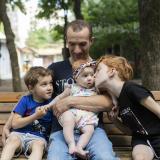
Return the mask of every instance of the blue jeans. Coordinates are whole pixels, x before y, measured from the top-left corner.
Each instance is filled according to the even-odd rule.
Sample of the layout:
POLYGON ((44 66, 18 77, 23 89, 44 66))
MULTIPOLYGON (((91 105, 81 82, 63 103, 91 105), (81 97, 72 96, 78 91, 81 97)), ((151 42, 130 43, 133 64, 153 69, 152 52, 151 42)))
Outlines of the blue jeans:
MULTIPOLYGON (((92 160, 117 160, 120 158, 115 157, 115 153, 113 151, 112 144, 109 139, 108 139, 104 130, 100 128, 97 127, 94 132, 93 135, 85 149, 88 151, 89 151, 89 159, 92 160)), ((50 144, 49 146, 47 160, 75 160, 76 158, 77 157, 72 157, 68 152, 68 146, 65 141, 62 130, 54 133, 52 133, 50 137, 50 144)), ((79 138, 80 134, 76 133, 75 134, 75 140, 76 142, 79 138)))

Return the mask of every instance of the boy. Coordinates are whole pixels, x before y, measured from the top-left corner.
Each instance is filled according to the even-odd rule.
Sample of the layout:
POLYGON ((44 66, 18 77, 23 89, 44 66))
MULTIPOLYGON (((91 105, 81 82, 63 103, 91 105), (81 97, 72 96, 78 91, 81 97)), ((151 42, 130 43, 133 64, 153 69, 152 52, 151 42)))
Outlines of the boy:
POLYGON ((24 152, 25 156, 29 158, 31 160, 41 160, 47 145, 47 141, 50 131, 51 126, 50 126, 52 119, 52 112, 50 112, 44 107, 40 107, 47 104, 51 101, 52 93, 53 93, 52 78, 52 74, 50 70, 42 67, 32 67, 26 75, 25 74, 24 80, 27 87, 30 93, 29 95, 23 96, 13 110, 14 114, 12 121, 12 131, 7 140, 2 152, 1 160, 11 160, 15 153, 16 153, 17 156, 21 154, 22 150, 24 152))

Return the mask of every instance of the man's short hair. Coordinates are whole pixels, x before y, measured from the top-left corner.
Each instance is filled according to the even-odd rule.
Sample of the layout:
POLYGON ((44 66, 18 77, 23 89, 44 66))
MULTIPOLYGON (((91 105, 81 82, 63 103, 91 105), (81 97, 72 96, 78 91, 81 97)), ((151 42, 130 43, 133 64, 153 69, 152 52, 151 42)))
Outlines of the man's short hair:
POLYGON ((75 32, 78 32, 85 28, 88 28, 89 32, 89 38, 92 38, 92 33, 93 35, 92 30, 92 26, 87 22, 83 20, 75 20, 69 23, 68 24, 65 31, 66 40, 67 38, 67 32, 69 28, 73 28, 71 29, 75 32))

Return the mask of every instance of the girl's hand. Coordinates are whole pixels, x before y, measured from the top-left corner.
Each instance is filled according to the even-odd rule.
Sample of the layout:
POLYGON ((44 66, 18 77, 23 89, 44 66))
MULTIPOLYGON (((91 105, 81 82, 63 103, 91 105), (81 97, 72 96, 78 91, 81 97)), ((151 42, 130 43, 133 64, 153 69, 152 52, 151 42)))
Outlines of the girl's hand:
POLYGON ((117 119, 119 111, 119 110, 117 106, 113 106, 111 110, 112 111, 107 112, 109 120, 113 122, 117 119))

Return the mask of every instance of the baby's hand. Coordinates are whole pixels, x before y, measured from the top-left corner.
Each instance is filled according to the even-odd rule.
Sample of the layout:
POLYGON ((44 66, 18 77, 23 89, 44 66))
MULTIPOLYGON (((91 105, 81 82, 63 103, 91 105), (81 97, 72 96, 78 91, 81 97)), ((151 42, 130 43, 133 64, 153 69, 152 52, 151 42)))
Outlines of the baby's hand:
POLYGON ((112 121, 116 120, 118 116, 119 110, 117 106, 113 106, 111 110, 112 111, 107 112, 109 120, 112 121))
POLYGON ((46 112, 50 110, 52 107, 53 106, 51 106, 48 104, 40 107, 43 108, 46 112))
POLYGON ((35 111, 35 116, 36 114, 37 119, 41 118, 48 112, 43 108, 45 107, 37 107, 35 111))

